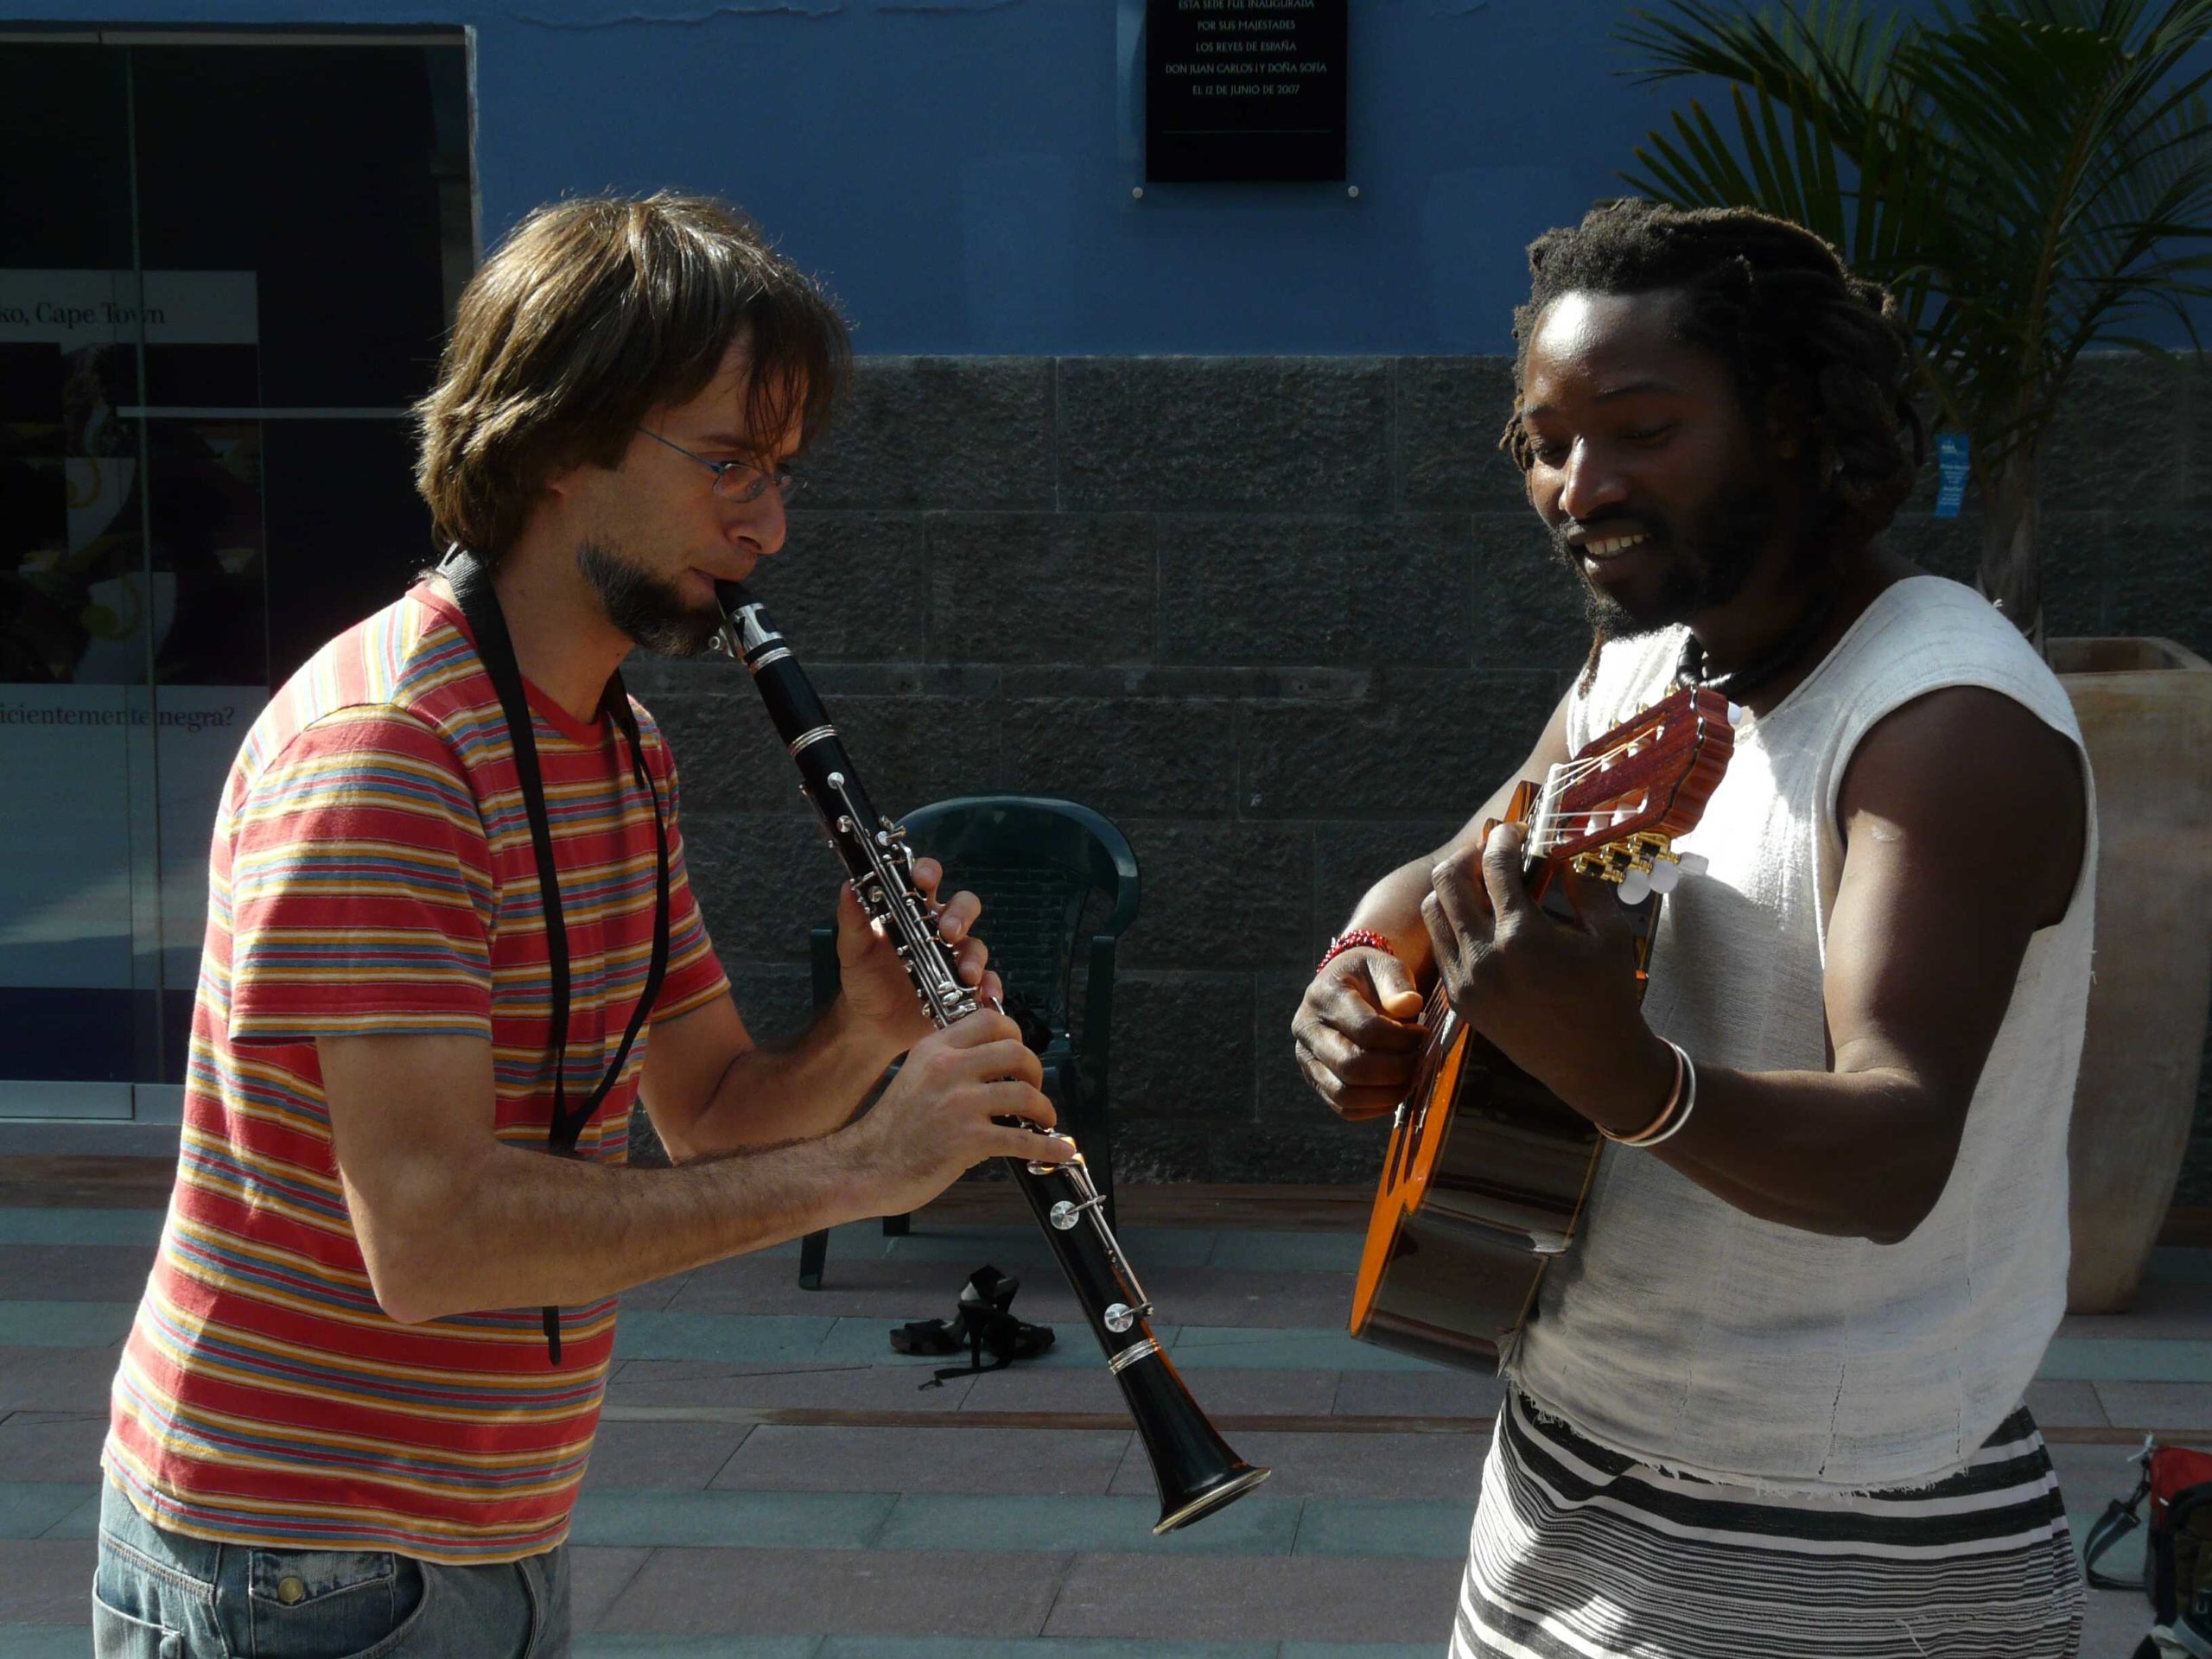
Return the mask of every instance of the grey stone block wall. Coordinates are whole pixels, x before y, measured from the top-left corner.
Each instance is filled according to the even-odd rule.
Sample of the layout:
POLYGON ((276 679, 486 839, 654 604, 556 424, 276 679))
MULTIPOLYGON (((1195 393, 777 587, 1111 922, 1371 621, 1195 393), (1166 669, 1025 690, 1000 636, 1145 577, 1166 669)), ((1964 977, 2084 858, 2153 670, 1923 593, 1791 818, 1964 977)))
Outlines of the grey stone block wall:
MULTIPOLYGON (((1580 660, 1586 636, 1571 579, 1553 563, 1513 468, 1493 448, 1510 403, 1510 364, 1493 359, 863 359, 841 425, 811 462, 786 550, 754 578, 839 722, 876 804, 893 814, 945 796, 1003 790, 1080 798, 1122 824, 1143 868, 1142 914, 1122 946, 1113 1048, 1117 1172, 1131 1179, 1364 1180, 1379 1156, 1379 1130, 1340 1125, 1301 1084, 1287 1057, 1287 1027, 1315 957, 1370 881, 1444 839, 1522 757, 1580 660)), ((2056 632, 2164 632, 2212 655, 2212 609, 2190 513, 2212 498, 2212 391, 2195 374, 2094 362, 2053 450, 2046 514, 2056 632)), ((772 1039, 808 1018, 807 930, 828 919, 838 875, 743 673, 717 659, 640 664, 631 681, 670 733, 681 767, 692 879, 750 1023, 772 1039)), ((1932 518, 1933 480, 1897 531, 1901 546, 1946 572, 1970 570, 1974 524, 1932 518)), ((2193 1166, 2193 1202, 2212 1201, 2212 1125, 2193 1166)))

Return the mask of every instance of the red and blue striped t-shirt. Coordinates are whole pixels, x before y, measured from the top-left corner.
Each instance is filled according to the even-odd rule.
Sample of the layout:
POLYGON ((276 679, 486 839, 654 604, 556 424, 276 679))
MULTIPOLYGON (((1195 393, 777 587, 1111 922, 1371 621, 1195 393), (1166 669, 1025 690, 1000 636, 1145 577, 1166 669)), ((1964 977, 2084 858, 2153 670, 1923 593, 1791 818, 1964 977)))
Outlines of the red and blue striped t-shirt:
MULTIPOLYGON (((456 609, 429 583, 327 644, 277 695, 246 737, 224 791, 210 857, 209 913, 192 1037, 179 1173, 159 1254, 116 1376, 104 1466, 152 1522, 191 1535, 278 1548, 389 1550, 449 1564, 510 1561, 561 1542, 589 1451, 612 1355, 615 1301, 563 1309, 562 1362, 550 1365, 539 1309, 493 1310, 403 1326, 377 1305, 334 1161, 315 1039, 325 1034, 473 1034, 493 1044, 499 1139, 543 1148, 550 1113, 550 978, 532 840, 499 700, 456 609)), ((612 721, 581 725, 537 688, 528 686, 559 874, 572 984, 564 1084, 570 1103, 589 1096, 618 1048, 649 969, 657 879, 655 820, 612 721)), ((647 766, 671 819, 671 951, 652 1020, 695 1010, 727 989, 687 881, 671 754, 641 707, 647 766)), ((578 1156, 620 1163, 651 1024, 577 1145, 578 1156)))

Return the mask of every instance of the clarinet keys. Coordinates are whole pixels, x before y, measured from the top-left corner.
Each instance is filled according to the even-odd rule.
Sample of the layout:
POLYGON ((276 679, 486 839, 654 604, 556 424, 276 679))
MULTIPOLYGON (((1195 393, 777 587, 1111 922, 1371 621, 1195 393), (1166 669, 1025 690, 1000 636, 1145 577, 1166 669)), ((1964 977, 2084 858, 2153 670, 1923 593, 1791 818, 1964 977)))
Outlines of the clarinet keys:
POLYGON ((1086 1212, 1100 1207, 1104 1200, 1102 1193, 1095 1195, 1080 1202, 1060 1200, 1053 1205, 1049 1213, 1050 1224, 1057 1230, 1066 1231, 1077 1226, 1086 1212))
MULTIPOLYGON (((1102 1198, 1078 1153, 1060 1165, 1016 1155, 1005 1160, 1101 1343, 1153 1467, 1162 1503, 1155 1535, 1185 1526, 1254 1488, 1268 1472, 1243 1462, 1216 1431, 1144 1323, 1154 1309, 1106 1222, 1102 1198)), ((921 1008, 941 1028, 976 1010, 977 995, 957 978, 957 950, 940 936, 941 918, 912 879, 916 857, 899 827, 875 810, 851 772, 839 738, 790 649, 741 584, 721 582, 716 590, 729 626, 723 650, 734 644, 800 773, 803 793, 829 830, 831 848, 872 918, 885 926, 911 978, 921 1008)), ((1072 1153, 1069 1136, 1029 1125, 1072 1153)))
POLYGON ((1139 1320, 1149 1317, 1154 1310, 1152 1303, 1147 1302, 1135 1307, 1116 1301, 1104 1309, 1101 1316, 1102 1321, 1109 1330, 1117 1335, 1125 1333, 1135 1326, 1139 1320))

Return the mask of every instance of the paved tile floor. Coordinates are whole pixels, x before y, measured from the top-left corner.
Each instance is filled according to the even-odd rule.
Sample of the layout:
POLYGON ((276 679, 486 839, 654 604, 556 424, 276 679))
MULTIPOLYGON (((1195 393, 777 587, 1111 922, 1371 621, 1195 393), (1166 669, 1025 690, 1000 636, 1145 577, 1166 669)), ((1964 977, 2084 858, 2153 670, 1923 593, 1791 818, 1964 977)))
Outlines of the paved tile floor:
MULTIPOLYGON (((1341 1225, 1128 1225, 1123 1240, 1163 1313, 1157 1327, 1197 1395, 1243 1455, 1275 1471, 1265 1488, 1193 1529, 1156 1541, 1149 1469, 1066 1292, 1027 1224, 976 1220, 973 1206, 888 1240, 871 1227, 840 1230, 822 1291, 797 1287, 794 1248, 716 1265, 629 1295, 603 1428, 574 1530, 578 1652, 588 1659, 1431 1659, 1441 1652, 1497 1385, 1431 1369, 1347 1339, 1341 1330, 1358 1238, 1341 1225), (1026 1279, 1016 1310, 1058 1328, 1061 1345, 1033 1364, 928 1388, 930 1365, 889 1351, 890 1324, 946 1313, 967 1271, 987 1260, 1026 1279)), ((0 1208, 0 1659, 83 1655, 105 1392, 161 1220, 148 1209, 0 1208)), ((2053 1443, 2078 1533, 2130 1481, 2129 1442, 2151 1428, 2212 1441, 2212 1250, 2163 1249, 2131 1315, 2068 1321, 2031 1399, 2053 1443)), ((2093 1592, 2085 1659, 2125 1659, 2145 1626, 2139 1597, 2093 1592)))

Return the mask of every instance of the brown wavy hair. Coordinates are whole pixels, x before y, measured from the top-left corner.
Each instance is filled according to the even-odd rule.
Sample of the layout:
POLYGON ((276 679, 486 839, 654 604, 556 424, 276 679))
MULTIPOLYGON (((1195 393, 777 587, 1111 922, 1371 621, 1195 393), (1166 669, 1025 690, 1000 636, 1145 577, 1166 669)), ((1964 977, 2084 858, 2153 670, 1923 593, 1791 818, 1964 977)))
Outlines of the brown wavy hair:
POLYGON ((643 198, 609 196, 563 200, 535 210, 515 228, 464 289, 435 387, 414 409, 421 442, 415 478, 442 544, 459 543, 493 562, 517 538, 549 475, 582 464, 615 467, 650 410, 695 398, 715 377, 731 345, 742 340, 750 357, 746 429, 760 442, 762 463, 797 416, 803 448, 823 431, 850 365, 849 334, 835 305, 815 282, 772 250, 753 222, 721 200, 664 192, 643 198))

